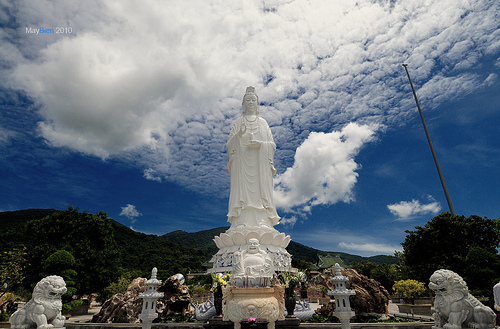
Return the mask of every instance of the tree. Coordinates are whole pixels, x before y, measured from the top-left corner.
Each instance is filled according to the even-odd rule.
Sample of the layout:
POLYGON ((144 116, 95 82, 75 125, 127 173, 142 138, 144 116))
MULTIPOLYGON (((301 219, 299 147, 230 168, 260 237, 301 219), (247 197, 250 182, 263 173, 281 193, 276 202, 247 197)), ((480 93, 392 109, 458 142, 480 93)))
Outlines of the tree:
POLYGON ((354 269, 360 274, 364 275, 379 282, 388 292, 392 292, 392 287, 394 283, 398 276, 398 267, 394 264, 386 264, 388 263, 377 264, 370 261, 365 260, 358 262, 353 262, 350 266, 354 269))
POLYGON ((30 264, 29 280, 32 285, 38 282, 45 270, 43 261, 57 251, 64 250, 72 254, 75 259, 76 280, 79 286, 79 293, 84 294, 95 292, 101 292, 112 282, 116 279, 119 263, 119 255, 114 237, 111 219, 103 211, 92 215, 87 212, 80 213, 78 208, 69 206, 67 210, 55 213, 46 217, 27 222, 25 232, 27 239, 31 245, 27 256, 30 264))
POLYGON ((370 277, 371 275, 372 270, 377 267, 377 264, 373 262, 365 260, 357 262, 355 262, 351 263, 351 267, 354 269, 360 274, 370 277))
POLYGON ((63 309, 67 309, 68 311, 72 308, 73 296, 78 294, 78 284, 75 280, 78 273, 72 268, 75 266, 76 261, 72 254, 65 250, 58 250, 52 254, 45 260, 44 264, 44 268, 47 272, 42 276, 55 275, 61 276, 64 280, 66 285, 67 291, 62 297, 63 305, 63 309))
POLYGON ((401 296, 410 300, 413 305, 415 298, 421 296, 426 292, 426 288, 424 283, 419 281, 410 279, 396 281, 392 288, 395 294, 401 296))
POLYGON ((12 287, 15 287, 23 281, 25 275, 24 266, 26 262, 26 248, 15 248, 15 249, 8 251, 3 252, 3 254, 0 254, 0 286, 6 284, 9 289, 12 290, 12 287))
POLYGON ((292 258, 292 267, 303 269, 308 269, 311 267, 312 263, 301 259, 298 259, 292 258))
POLYGON ((470 250, 466 257, 465 281, 467 282, 469 287, 474 289, 470 292, 476 296, 484 296, 489 298, 490 304, 493 308, 493 292, 492 287, 499 282, 500 276, 500 261, 498 256, 480 247, 475 246, 470 250))
MULTIPOLYGON (((454 215, 447 213, 442 213, 426 223, 423 227, 416 226, 414 231, 405 231, 407 235, 403 244, 403 258, 409 276, 425 283, 436 269, 449 269, 463 276, 467 264, 466 257, 472 248, 478 247, 492 254, 496 255, 500 242, 499 220, 494 220, 473 215, 469 217, 454 215)), ((469 287, 475 283, 470 282, 469 286, 469 287)))
POLYGON ((379 264, 373 268, 370 274, 370 278, 371 278, 381 283, 381 285, 387 289, 389 293, 392 293, 392 288, 398 276, 397 269, 396 265, 392 264, 393 265, 387 264, 379 264))

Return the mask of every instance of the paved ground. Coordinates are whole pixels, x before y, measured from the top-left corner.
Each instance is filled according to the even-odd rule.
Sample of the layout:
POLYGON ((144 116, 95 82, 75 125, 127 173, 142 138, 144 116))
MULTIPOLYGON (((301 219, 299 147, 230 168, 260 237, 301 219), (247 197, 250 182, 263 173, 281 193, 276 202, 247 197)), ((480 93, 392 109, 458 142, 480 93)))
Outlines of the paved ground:
POLYGON ((411 318, 424 320, 429 321, 434 321, 433 317, 432 316, 420 315, 415 315, 403 313, 399 313, 399 310, 396 304, 395 304, 390 301, 388 306, 389 312, 389 314, 399 317, 404 318, 411 318))
POLYGON ((100 307, 91 307, 88 312, 88 314, 84 315, 72 316, 65 321, 68 323, 83 323, 90 322, 94 314, 98 313, 100 311, 100 307))

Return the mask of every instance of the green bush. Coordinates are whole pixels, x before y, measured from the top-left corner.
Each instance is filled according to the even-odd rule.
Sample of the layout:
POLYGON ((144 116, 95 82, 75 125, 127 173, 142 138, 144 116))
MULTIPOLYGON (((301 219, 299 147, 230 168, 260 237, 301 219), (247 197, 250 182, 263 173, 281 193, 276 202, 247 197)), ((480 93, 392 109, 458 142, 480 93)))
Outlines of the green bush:
POLYGON ((426 288, 424 283, 416 280, 408 279, 406 280, 400 280, 396 282, 393 286, 394 293, 405 298, 410 299, 412 304, 414 303, 414 299, 422 295, 426 292, 426 288))
POLYGON ((58 250, 50 255, 45 261, 44 265, 46 270, 51 271, 57 271, 57 275, 61 270, 68 268, 72 268, 75 264, 75 259, 73 255, 69 252, 65 250, 58 250))
POLYGON ((73 308, 79 306, 83 305, 83 300, 74 300, 68 303, 64 303, 63 306, 62 310, 62 314, 68 315, 73 308))
POLYGON ((0 310, 0 322, 8 322, 9 320, 9 316, 7 312, 2 310, 0 310))
POLYGON ((108 298, 118 293, 120 293, 125 294, 128 288, 128 287, 131 283, 133 281, 130 275, 125 274, 125 275, 120 276, 116 282, 112 282, 109 286, 105 288, 105 292, 107 297, 108 298))
POLYGON ((328 316, 316 314, 317 313, 313 314, 311 318, 304 322, 311 323, 325 323, 330 322, 328 316))

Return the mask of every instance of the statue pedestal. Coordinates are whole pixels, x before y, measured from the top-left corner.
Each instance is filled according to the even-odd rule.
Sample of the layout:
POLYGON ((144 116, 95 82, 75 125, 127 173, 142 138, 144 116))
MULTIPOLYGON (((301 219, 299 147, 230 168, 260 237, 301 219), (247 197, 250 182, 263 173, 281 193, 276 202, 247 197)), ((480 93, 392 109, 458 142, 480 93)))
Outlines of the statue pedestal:
POLYGON ((252 318, 269 320, 269 329, 275 329, 275 321, 284 319, 284 306, 283 301, 284 291, 282 287, 276 286, 267 288, 241 288, 229 287, 225 289, 224 294, 225 303, 223 307, 223 319, 232 321, 235 325, 235 329, 241 329, 240 321, 252 318))

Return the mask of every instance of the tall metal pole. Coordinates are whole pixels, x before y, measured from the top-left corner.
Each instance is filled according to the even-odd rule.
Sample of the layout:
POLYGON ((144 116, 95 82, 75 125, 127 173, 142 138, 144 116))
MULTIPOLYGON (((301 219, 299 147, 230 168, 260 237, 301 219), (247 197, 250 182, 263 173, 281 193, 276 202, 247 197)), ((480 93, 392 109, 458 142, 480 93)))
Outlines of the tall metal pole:
POLYGON ((416 92, 412 83, 409 72, 407 68, 407 64, 402 64, 406 71, 411 87, 416 103, 423 125, 425 132, 431 151, 438 173, 446 198, 451 214, 455 216, 455 211, 443 176, 436 154, 431 140, 429 132, 427 128, 423 114, 417 97, 416 92))

